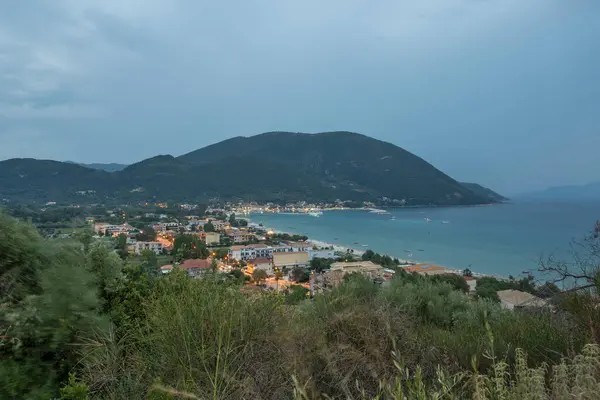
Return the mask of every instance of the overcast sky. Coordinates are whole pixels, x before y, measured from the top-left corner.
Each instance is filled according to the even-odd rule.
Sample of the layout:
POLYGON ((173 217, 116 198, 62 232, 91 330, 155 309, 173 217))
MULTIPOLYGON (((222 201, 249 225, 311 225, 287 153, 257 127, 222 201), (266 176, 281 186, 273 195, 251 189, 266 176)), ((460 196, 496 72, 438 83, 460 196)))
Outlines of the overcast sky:
POLYGON ((394 143, 422 157, 456 179, 479 182, 507 194, 561 184, 577 184, 600 179, 600 0, 247 0, 229 1, 175 0, 0 0, 0 159, 28 157, 95 162, 131 163, 158 154, 179 155, 232 136, 247 136, 273 130, 312 132, 348 129, 394 143))

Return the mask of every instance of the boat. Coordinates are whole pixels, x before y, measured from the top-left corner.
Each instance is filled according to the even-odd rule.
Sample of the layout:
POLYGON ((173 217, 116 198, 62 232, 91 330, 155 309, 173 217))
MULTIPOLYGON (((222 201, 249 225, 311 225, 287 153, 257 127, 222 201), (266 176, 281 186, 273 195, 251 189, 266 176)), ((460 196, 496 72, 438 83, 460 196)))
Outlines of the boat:
POLYGON ((360 244, 358 242, 354 242, 353 244, 360 244))
POLYGON ((368 247, 368 244, 363 244, 362 247, 368 247))
POLYGON ((418 251, 422 251, 421 252, 425 250, 423 249, 418 249, 418 251))
POLYGON ((320 217, 323 213, 320 211, 311 211, 307 213, 309 214, 308 215, 315 217, 320 217))
POLYGON ((390 220, 396 220, 396 217, 394 216, 392 216, 390 220))
POLYGON ((444 220, 440 222, 443 224, 450 224, 450 221, 444 220))
POLYGON ((389 214, 389 212, 385 210, 379 209, 372 209, 368 212, 382 215, 385 214, 389 214))
POLYGON ((423 219, 427 222, 432 222, 432 219, 431 219, 427 217, 423 219))
POLYGON ((412 253, 411 252, 410 250, 404 250, 404 252, 408 253, 412 253))

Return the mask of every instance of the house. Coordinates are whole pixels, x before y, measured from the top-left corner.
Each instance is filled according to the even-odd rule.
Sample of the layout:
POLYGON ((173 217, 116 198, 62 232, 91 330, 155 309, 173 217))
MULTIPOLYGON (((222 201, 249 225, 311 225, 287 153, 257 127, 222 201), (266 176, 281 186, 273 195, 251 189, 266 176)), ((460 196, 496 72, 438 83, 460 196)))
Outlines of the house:
POLYGON ((173 265, 163 265, 165 266, 161 266, 159 269, 162 274, 166 274, 172 271, 173 267, 173 265))
POLYGON ((218 245, 220 242, 220 234, 216 232, 205 232, 203 236, 204 236, 205 242, 208 245, 218 245))
POLYGON ((181 265, 180 263, 179 268, 186 270, 189 276, 194 277, 200 276, 211 268, 212 259, 191 259, 185 260, 181 265))
POLYGON ((273 253, 286 252, 308 252, 314 248, 310 243, 306 242, 295 242, 289 241, 287 242, 283 242, 277 246, 273 247, 273 253))
POLYGON ((163 244, 160 242, 135 242, 132 246, 135 254, 140 254, 145 250, 150 250, 154 252, 156 254, 161 254, 163 251, 163 244))
POLYGON ((232 246, 229 250, 228 255, 230 259, 234 259, 240 261, 247 261, 252 259, 261 258, 271 258, 273 253, 272 248, 264 244, 252 244, 250 245, 242 245, 232 246))
POLYGON ((335 251, 332 249, 312 249, 312 248, 307 252, 309 253, 309 257, 311 260, 315 258, 324 258, 326 259, 335 258, 335 251))
POLYGON ((502 307, 509 310, 520 309, 531 307, 544 307, 549 306, 549 303, 545 300, 535 296, 529 293, 516 290, 504 290, 502 291, 498 291, 497 294, 500 300, 502 307))
POLYGON ((475 292, 477 284, 477 280, 472 276, 463 276, 469 287, 469 292, 471 293, 475 292))
POLYGON ((280 268, 286 268, 290 269, 296 267, 304 267, 308 266, 309 262, 309 257, 308 252, 276 252, 272 253, 274 266, 280 268))
POLYGON ((243 243, 247 243, 254 239, 254 234, 247 231, 248 230, 232 229, 228 229, 230 230, 226 230, 226 235, 230 238, 233 243, 239 244, 243 243))
POLYGON ((310 277, 309 288, 311 296, 322 292, 327 289, 340 285, 343 281, 345 275, 353 273, 358 273, 362 274, 370 279, 377 280, 390 279, 393 275, 393 271, 389 270, 386 271, 383 267, 370 261, 358 261, 356 262, 337 262, 332 264, 330 270, 324 272, 319 274, 312 273, 310 277))
POLYGON ((255 258, 257 259, 248 260, 248 270, 251 274, 254 269, 260 269, 266 271, 268 275, 272 275, 274 273, 274 269, 273 267, 274 265, 272 260, 267 258, 255 258))

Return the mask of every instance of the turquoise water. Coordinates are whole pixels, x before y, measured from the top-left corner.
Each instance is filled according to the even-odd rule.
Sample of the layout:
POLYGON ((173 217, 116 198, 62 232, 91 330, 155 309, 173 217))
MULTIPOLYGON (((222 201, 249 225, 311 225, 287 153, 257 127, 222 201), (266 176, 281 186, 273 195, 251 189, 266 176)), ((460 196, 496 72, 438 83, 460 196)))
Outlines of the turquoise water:
POLYGON ((470 207, 403 209, 392 210, 390 215, 379 215, 363 211, 327 211, 319 218, 306 215, 264 214, 252 214, 252 221, 274 229, 292 233, 305 234, 311 238, 363 250, 369 248, 376 252, 392 255, 399 258, 438 264, 451 268, 461 269, 469 267, 474 271, 487 274, 510 275, 520 275, 523 270, 536 271, 540 256, 552 253, 564 257, 568 256, 571 241, 580 239, 592 229, 595 221, 600 218, 600 203, 570 204, 540 204, 524 203, 470 207), (424 218, 430 218, 432 222, 426 222, 424 218), (413 254, 410 258, 405 250, 413 254))

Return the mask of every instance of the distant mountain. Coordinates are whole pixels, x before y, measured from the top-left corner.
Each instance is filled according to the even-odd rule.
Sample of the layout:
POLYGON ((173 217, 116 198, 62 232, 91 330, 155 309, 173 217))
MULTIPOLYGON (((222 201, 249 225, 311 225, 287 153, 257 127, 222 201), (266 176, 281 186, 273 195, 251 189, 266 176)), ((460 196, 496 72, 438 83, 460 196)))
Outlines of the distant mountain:
POLYGON ((514 197, 518 199, 531 200, 564 201, 587 200, 600 200, 600 182, 594 182, 584 185, 577 185, 553 187, 539 191, 524 193, 514 197))
POLYGON ((75 164, 89 168, 109 172, 115 172, 120 171, 127 167, 127 165, 115 163, 92 163, 90 164, 78 163, 71 161, 64 161, 67 163, 75 164))
POLYGON ((443 173, 422 159, 395 145, 352 132, 331 132, 316 134, 281 132, 270 132, 250 137, 238 137, 220 142, 178 157, 167 155, 153 157, 111 173, 68 163, 27 159, 16 159, 0 162, 0 197, 41 201, 97 201, 108 198, 127 200, 147 200, 154 199, 178 201, 204 200, 215 197, 229 200, 276 201, 333 201, 337 199, 383 203, 404 200, 407 205, 463 205, 495 202, 490 196, 476 193, 443 173))
POLYGON ((466 187, 470 190, 477 195, 488 199, 492 202, 501 202, 508 201, 509 199, 495 192, 490 189, 476 183, 472 183, 460 182, 460 184, 466 187))

